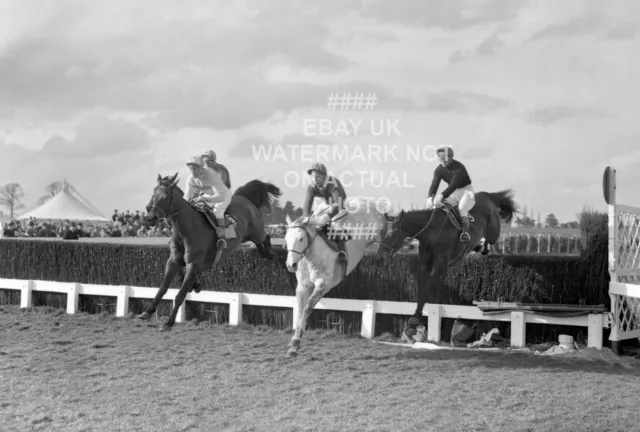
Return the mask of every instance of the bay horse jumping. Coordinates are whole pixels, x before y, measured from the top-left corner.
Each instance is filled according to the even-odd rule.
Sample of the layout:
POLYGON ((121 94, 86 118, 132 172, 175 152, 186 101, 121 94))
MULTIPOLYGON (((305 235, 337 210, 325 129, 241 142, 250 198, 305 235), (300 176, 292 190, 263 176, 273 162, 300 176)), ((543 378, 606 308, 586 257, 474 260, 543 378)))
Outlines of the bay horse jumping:
POLYGON ((374 259, 378 266, 386 265, 389 257, 402 247, 408 237, 419 240, 419 271, 423 277, 418 278, 417 306, 414 314, 408 321, 403 338, 413 341, 411 337, 417 333, 417 327, 422 324, 423 311, 428 292, 436 288, 444 278, 449 267, 457 263, 470 251, 468 247, 473 247, 473 251, 487 255, 489 245, 495 245, 500 237, 501 220, 507 223, 511 222, 515 213, 519 212, 517 204, 513 201, 513 191, 509 189, 494 193, 480 192, 475 194, 476 205, 470 211, 470 240, 467 244, 460 241, 459 211, 447 204, 428 210, 401 211, 397 217, 391 217, 385 213, 387 222, 381 234, 382 240, 379 244, 374 259), (484 243, 480 242, 484 237, 484 243))
POLYGON ((224 215, 235 219, 236 238, 230 239, 218 239, 212 219, 185 200, 183 192, 178 186, 177 173, 173 176, 163 178, 158 174, 157 184, 147 208, 147 220, 152 227, 161 219, 169 219, 172 225, 172 236, 170 242, 170 256, 166 263, 164 279, 152 303, 144 312, 136 317, 147 321, 154 312, 178 272, 184 273, 182 284, 176 297, 173 309, 167 321, 160 327, 160 331, 170 331, 175 323, 177 313, 187 294, 195 288, 196 292, 200 291, 199 287, 194 286, 198 274, 225 260, 241 243, 251 241, 255 243, 260 253, 267 259, 273 259, 270 238, 266 235, 261 208, 269 212, 274 202, 283 193, 275 185, 257 180, 252 180, 236 190, 224 215))

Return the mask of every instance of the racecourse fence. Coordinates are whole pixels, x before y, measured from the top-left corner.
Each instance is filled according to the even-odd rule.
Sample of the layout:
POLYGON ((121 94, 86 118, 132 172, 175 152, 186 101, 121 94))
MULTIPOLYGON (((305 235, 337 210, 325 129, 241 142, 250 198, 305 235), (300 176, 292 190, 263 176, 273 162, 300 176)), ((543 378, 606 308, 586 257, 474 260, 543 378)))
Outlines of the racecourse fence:
MULTIPOLYGON (((526 347, 526 324, 542 324, 586 327, 588 331, 588 347, 603 349, 603 329, 609 327, 608 314, 601 313, 570 317, 550 316, 527 311, 514 311, 497 314, 493 313, 485 315, 478 307, 443 304, 426 304, 422 313, 428 320, 427 332, 429 342, 441 342, 441 320, 445 318, 511 322, 511 347, 526 347)), ((79 295, 106 296, 117 297, 116 316, 124 317, 129 315, 129 299, 153 299, 159 288, 130 286, 126 285, 103 285, 16 279, 0 279, 0 289, 20 291, 20 308, 26 308, 32 306, 32 293, 38 291, 43 292, 62 293, 67 295, 66 313, 74 314, 78 311, 79 295)), ((297 307, 296 297, 263 294, 228 292, 202 291, 198 293, 188 293, 177 314, 176 322, 185 322, 185 302, 220 303, 229 305, 229 324, 235 326, 242 322, 242 306, 255 306, 289 308, 293 309, 293 329, 300 312, 297 307)), ((370 339, 375 336, 376 314, 387 314, 411 316, 415 310, 415 303, 386 301, 323 298, 314 309, 354 312, 362 312, 361 336, 370 339)), ((174 301, 179 289, 169 289, 164 299, 174 301)))
POLYGON ((604 173, 603 188, 605 199, 609 207, 608 216, 608 242, 609 254, 608 261, 610 277, 609 292, 611 303, 612 325, 610 337, 614 351, 618 351, 618 344, 622 341, 630 339, 640 338, 640 208, 616 203, 616 170, 608 166, 604 173))
MULTIPOLYGON (((570 255, 571 256, 579 256, 582 250, 580 231, 576 230, 565 230, 568 232, 545 232, 511 231, 502 233, 497 244, 490 247, 491 253, 506 254, 570 255)), ((272 245, 276 247, 285 248, 285 242, 283 238, 271 238, 272 245)), ((370 246, 369 250, 373 251, 375 246, 370 246)), ((418 242, 414 240, 413 244, 417 246, 418 242)))
POLYGON ((505 232, 501 234, 500 239, 493 249, 494 252, 505 254, 545 254, 568 255, 580 255, 582 248, 581 239, 579 229, 575 233, 531 232, 521 232, 517 231, 505 232))

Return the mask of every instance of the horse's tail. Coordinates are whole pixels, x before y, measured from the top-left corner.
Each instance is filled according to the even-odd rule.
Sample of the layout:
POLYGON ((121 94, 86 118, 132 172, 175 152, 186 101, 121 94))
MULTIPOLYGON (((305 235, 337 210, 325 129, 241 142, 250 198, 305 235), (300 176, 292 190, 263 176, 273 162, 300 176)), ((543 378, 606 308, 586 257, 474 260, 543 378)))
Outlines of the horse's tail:
POLYGON ((234 196, 243 196, 249 200, 259 209, 264 208, 267 212, 270 212, 275 200, 283 194, 278 187, 268 182, 263 182, 257 179, 255 179, 238 188, 234 193, 234 196))
POLYGON ((515 213, 519 212, 518 205, 514 202, 513 197, 514 191, 511 189, 501 191, 492 193, 487 193, 490 198, 494 203, 498 207, 500 216, 505 222, 510 223, 513 219, 515 213))

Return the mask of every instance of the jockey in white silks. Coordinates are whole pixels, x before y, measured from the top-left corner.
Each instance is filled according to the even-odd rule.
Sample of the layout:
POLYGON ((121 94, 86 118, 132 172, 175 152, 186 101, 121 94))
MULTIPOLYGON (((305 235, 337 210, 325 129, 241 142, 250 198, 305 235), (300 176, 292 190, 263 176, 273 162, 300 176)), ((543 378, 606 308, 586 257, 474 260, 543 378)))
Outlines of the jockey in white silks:
POLYGON ((232 196, 231 192, 224 183, 216 171, 208 167, 204 166, 200 156, 193 156, 186 164, 189 168, 191 172, 187 180, 185 195, 188 201, 193 202, 201 201, 207 204, 211 207, 217 223, 216 230, 218 237, 223 237, 229 239, 235 238, 235 231, 232 225, 225 230, 225 219, 224 215, 227 208, 231 202, 232 196))
POLYGON ((469 229, 469 212, 475 205, 475 193, 471 183, 470 177, 464 165, 457 160, 453 160, 454 152, 450 147, 445 146, 437 149, 437 154, 440 160, 440 164, 435 170, 427 201, 426 208, 429 209, 443 201, 455 206, 457 205, 460 213, 463 229, 460 239, 464 244, 470 242, 469 229), (448 187, 434 198, 439 186, 441 179, 448 183, 448 187))

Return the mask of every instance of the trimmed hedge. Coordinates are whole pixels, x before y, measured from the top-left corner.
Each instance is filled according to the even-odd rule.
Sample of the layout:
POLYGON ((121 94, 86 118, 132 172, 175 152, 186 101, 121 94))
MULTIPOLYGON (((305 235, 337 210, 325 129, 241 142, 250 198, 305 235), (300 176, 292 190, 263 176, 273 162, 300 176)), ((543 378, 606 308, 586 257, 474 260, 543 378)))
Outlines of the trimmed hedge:
MULTIPOLYGON (((494 255, 483 256, 472 254, 450 269, 444 281, 429 294, 427 301, 431 303, 471 305, 474 300, 495 300, 539 303, 608 304, 608 278, 585 284, 585 276, 593 277, 593 268, 585 269, 584 260, 571 256, 494 255)), ((79 242, 2 239, 0 245, 0 278, 60 281, 109 285, 160 286, 170 249, 166 246, 134 245, 79 242)), ((238 249, 226 262, 200 275, 199 280, 204 290, 285 295, 295 295, 296 278, 285 269, 286 252, 276 250, 276 260, 269 261, 261 257, 256 249, 238 249)), ((373 264, 372 257, 367 255, 343 283, 329 292, 327 298, 368 299, 415 302, 417 286, 422 276, 419 271, 417 254, 392 257, 387 267, 379 268, 373 264)), ((310 321, 311 328, 333 328, 346 333, 360 333, 361 313, 347 313, 316 310, 310 321)), ((244 320, 254 324, 265 324, 282 328, 291 328, 291 309, 244 307, 244 320)), ((209 318, 217 322, 228 321, 228 306, 195 304, 189 302, 186 317, 209 318)), ((376 334, 387 332, 399 335, 408 317, 378 315, 376 334)), ((81 310, 99 312, 98 304, 114 303, 113 299, 81 296, 81 310)), ((34 305, 47 302, 64 307, 66 294, 48 294, 35 292, 34 305)), ((528 326, 531 338, 550 338, 537 326, 528 326)), ((148 301, 131 299, 130 311, 139 313, 148 301)), ((508 324, 486 322, 481 324, 482 329, 498 326, 503 334, 508 334, 508 324)), ((0 303, 17 303, 17 297, 2 293, 0 303)), ((161 315, 169 312, 171 303, 165 300, 157 312, 161 315)), ((443 339, 448 341, 450 326, 443 319, 443 339)), ((170 287, 179 288, 180 282, 177 277, 170 287)))

